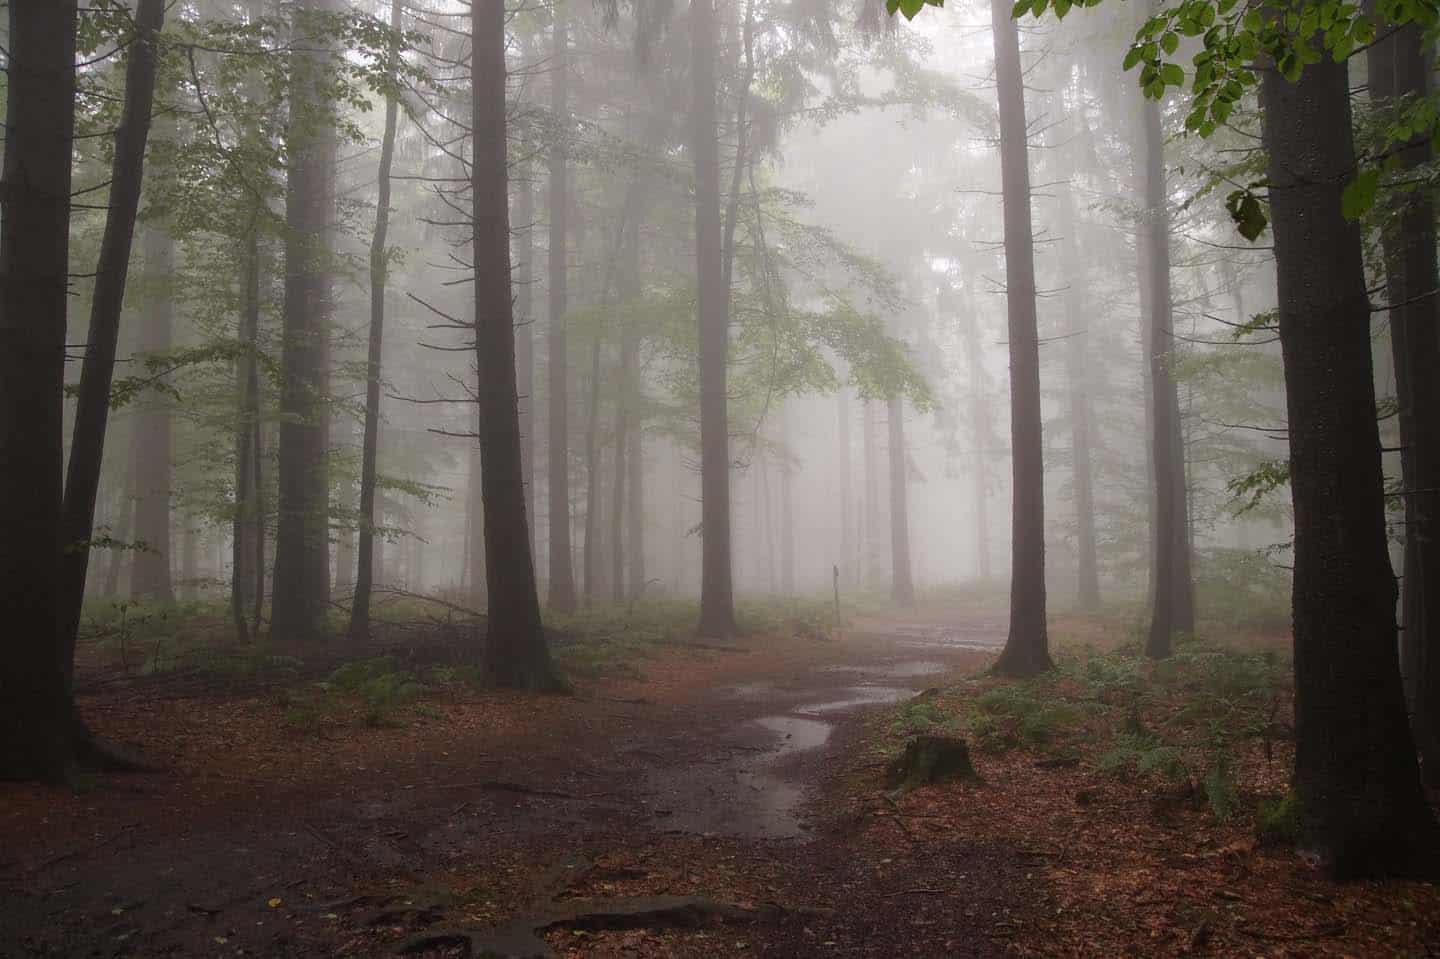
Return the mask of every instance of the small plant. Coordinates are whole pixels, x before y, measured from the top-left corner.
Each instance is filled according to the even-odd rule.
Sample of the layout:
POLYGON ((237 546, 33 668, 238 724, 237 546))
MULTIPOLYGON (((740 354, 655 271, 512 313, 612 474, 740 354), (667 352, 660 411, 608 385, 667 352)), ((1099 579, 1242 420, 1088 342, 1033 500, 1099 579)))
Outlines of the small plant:
POLYGON ((1298 796, 1291 790, 1278 800, 1262 801, 1257 809, 1256 822, 1256 834, 1262 842, 1287 845, 1296 843, 1302 838, 1303 822, 1301 805, 1298 796))
POLYGON ((1217 762, 1206 771, 1201 783, 1209 806, 1217 821, 1223 823, 1229 820, 1237 804, 1236 788, 1228 757, 1222 754, 1217 762))
POLYGON ((949 717, 936 705, 926 700, 912 700, 899 708, 896 718, 892 721, 890 730, 893 735, 901 737, 927 733, 950 728, 953 724, 949 717))
POLYGON ((1143 732, 1123 732, 1117 736, 1111 749, 1101 756, 1098 764, 1100 771, 1123 776, 1129 775, 1156 776, 1170 782, 1178 782, 1188 777, 1188 769, 1179 749, 1165 743, 1151 733, 1143 732))

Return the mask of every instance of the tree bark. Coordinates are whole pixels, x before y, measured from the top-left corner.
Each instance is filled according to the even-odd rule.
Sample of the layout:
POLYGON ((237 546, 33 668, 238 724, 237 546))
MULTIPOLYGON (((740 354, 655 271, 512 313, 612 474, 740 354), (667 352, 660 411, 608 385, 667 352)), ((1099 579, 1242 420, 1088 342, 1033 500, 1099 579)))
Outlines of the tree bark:
POLYGON ((862 401, 862 436, 864 459, 864 514, 863 518, 864 550, 862 578, 866 587, 878 586, 881 574, 881 533, 879 485, 880 465, 876 417, 876 404, 868 399, 862 401))
POLYGON ((72 706, 65 649, 60 633, 62 610, 63 403, 77 12, 75 0, 9 4, 7 109, 0 224, 0 462, 0 485, 8 508, 0 511, 0 622, 5 623, 5 669, 0 671, 0 779, 63 778, 73 757, 72 706))
POLYGON ((1018 677, 1033 676, 1050 668, 1046 615, 1043 452, 1031 202, 1025 106, 1017 29, 1007 0, 991 0, 999 107, 1010 374, 1013 493, 1013 544, 1009 635, 995 669, 998 674, 1018 677))
MULTIPOLYGON (((639 359, 640 340, 632 317, 621 320, 620 377, 614 432, 614 479, 612 491, 611 534, 612 602, 622 602, 638 589, 642 583, 631 578, 628 592, 626 587, 625 512, 628 479, 632 471, 629 461, 632 430, 638 429, 639 359)), ((633 307, 641 292, 639 236, 640 216, 638 211, 624 224, 618 297, 627 310, 633 307)))
POLYGON ((337 143, 332 118, 315 114, 328 109, 321 90, 332 54, 317 36, 311 13, 328 9, 331 0, 304 0, 296 7, 291 88, 291 118, 287 135, 290 161, 287 177, 281 409, 278 456, 278 517, 271 633, 286 638, 314 637, 325 631, 329 604, 329 543, 328 416, 331 229, 335 212, 334 177, 337 143))
MULTIPOLYGON (((519 165, 514 188, 516 195, 516 261, 514 298, 516 317, 516 359, 522 453, 522 469, 526 492, 527 516, 532 519, 538 515, 538 501, 535 482, 534 353, 534 228, 535 210, 531 160, 525 158, 519 165)), ((532 521, 529 528, 532 556, 536 548, 536 531, 532 521)))
POLYGON ((1170 368, 1174 346, 1169 244, 1170 222, 1164 170, 1162 118, 1158 101, 1147 100, 1142 109, 1145 212, 1138 238, 1146 253, 1142 267, 1142 282, 1147 289, 1148 354, 1151 410, 1151 458, 1154 487, 1154 522, 1152 568, 1152 614, 1145 652, 1154 659, 1171 656, 1174 635, 1194 632, 1185 465, 1177 390, 1170 368))
POLYGON ((552 5, 551 112, 556 122, 566 125, 565 135, 550 151, 548 196, 549 228, 548 272, 548 391, 549 606, 568 614, 576 609, 576 595, 572 556, 568 445, 568 382, 567 339, 564 319, 568 304, 567 219, 569 210, 568 161, 569 140, 568 75, 568 37, 564 4, 552 5))
POLYGON ((490 604, 480 667, 483 680, 490 686, 545 691, 563 687, 552 666, 543 630, 525 507, 511 292, 506 140, 505 6, 503 0, 476 0, 472 5, 472 141, 471 188, 473 212, 474 313, 485 539, 485 563, 490 604))
POLYGON ((780 415, 782 436, 781 440, 785 455, 780 464, 781 504, 781 590, 785 596, 795 595, 795 538, 793 492, 793 470, 791 460, 791 432, 789 406, 782 408, 780 415))
MULTIPOLYGON (((348 637, 355 643, 369 636, 372 581, 375 502, 377 475, 381 380, 388 258, 387 242, 391 199, 391 176, 398 119, 398 101, 392 94, 386 100, 385 121, 378 167, 376 219, 370 252, 370 322, 367 357, 366 398, 360 483, 357 570, 348 637)), ((391 0, 390 29, 398 36, 402 29, 401 0, 391 0)))
MULTIPOLYGON (((1430 785, 1440 785, 1440 649, 1436 649, 1440 616, 1434 605, 1440 602, 1440 381, 1434 374, 1440 366, 1440 317, 1437 313, 1436 207, 1431 194, 1423 190, 1401 194, 1394 225, 1382 233, 1400 436, 1405 526, 1401 604, 1400 666, 1411 714, 1412 729, 1423 761, 1422 771, 1430 785)), ((1382 106, 1401 96, 1427 97, 1430 93, 1430 66, 1419 24, 1412 23, 1379 38, 1367 54, 1370 95, 1382 106)), ((1401 170, 1414 169, 1433 160, 1430 140, 1419 135, 1396 153, 1401 170)))
POLYGON ((627 538, 629 597, 635 599, 642 596, 647 585, 644 536, 645 524, 644 465, 643 457, 644 445, 643 435, 644 421, 641 406, 643 399, 641 394, 637 365, 634 396, 636 405, 629 431, 629 452, 627 457, 628 475, 628 495, 627 538))
POLYGON ((1387 550, 1380 445, 1374 398, 1369 307, 1358 226, 1341 216, 1341 191, 1355 167, 1347 68, 1323 57, 1291 85, 1273 69, 1262 72, 1263 139, 1267 149, 1279 306, 1279 329, 1286 382, 1291 484, 1295 519, 1294 614, 1296 749, 1294 782, 1310 838, 1341 877, 1434 871, 1437 829, 1422 792, 1398 671, 1395 614, 1396 588, 1387 550))
POLYGON ((908 466, 904 432, 904 398, 897 394, 888 399, 888 424, 890 483, 890 518, 892 561, 891 599, 896 605, 908 606, 914 603, 914 589, 912 576, 908 518, 908 466))
MULTIPOLYGON (((137 403, 131 447, 136 488, 134 536, 144 547, 136 552, 132 561, 131 598, 173 603, 175 597, 171 573, 172 421, 169 397, 157 394, 141 398, 137 403)), ((146 226, 143 236, 145 285, 149 300, 142 312, 138 350, 143 354, 160 354, 171 349, 173 336, 173 276, 175 268, 175 244, 162 225, 146 226)), ((70 481, 77 479, 77 468, 89 473, 87 461, 97 441, 93 434, 81 445, 79 416, 68 475, 70 481), (73 450, 83 450, 78 461, 73 450)), ((98 444, 103 448, 103 415, 108 409, 109 375, 104 375, 104 397, 94 402, 101 406, 98 444)), ((113 355, 97 361, 113 370, 113 355)), ((84 501, 77 501, 76 511, 85 512, 84 501)), ((78 515, 74 521, 77 532, 84 518, 78 515)), ((93 421, 85 423, 87 433, 96 428, 93 421)), ((114 324, 118 334, 118 310, 114 324)))
MULTIPOLYGON (((128 269, 143 180, 144 158, 153 109, 157 51, 154 37, 163 26, 164 8, 162 0, 145 0, 136 8, 136 36, 127 52, 125 102, 112 160, 111 184, 75 414, 62 515, 62 613, 60 639, 68 676, 73 674, 73 659, 88 571, 95 505, 99 486, 110 407, 110 397, 128 269)), ((141 454, 156 457, 152 463, 137 459, 132 473, 142 492, 135 513, 136 535, 168 546, 170 445, 168 409, 152 414, 148 408, 135 419, 140 434, 131 444, 141 454)), ((142 349, 168 349, 171 323, 170 275, 173 270, 173 243, 163 236, 158 249, 147 247, 147 274, 165 293, 142 327, 142 349)), ((144 584, 144 595, 171 600, 168 547, 164 554, 138 553, 132 579, 144 584)))
POLYGON ((236 505, 232 531, 233 567, 231 614, 239 639, 244 642, 252 633, 258 634, 264 597, 265 537, 263 498, 264 473, 259 370, 260 273, 259 230, 260 208, 258 198, 252 211, 251 222, 241 241, 241 309, 239 321, 239 340, 243 350, 237 365, 239 404, 236 432, 236 505), (251 612, 247 624, 247 606, 251 612))
POLYGON ((851 445, 849 405, 846 389, 843 387, 836 392, 837 406, 837 441, 839 458, 840 488, 839 518, 840 522, 840 561, 838 565, 845 585, 850 586, 858 581, 854 542, 852 443, 851 445))
POLYGON ((734 612, 731 527, 729 430, 727 387, 728 365, 729 290, 725 287, 720 212, 720 172, 716 97, 717 32, 713 0, 691 0, 690 19, 693 143, 695 174, 695 222, 699 355, 702 539, 701 608, 697 631, 701 636, 724 638, 738 633, 734 612))

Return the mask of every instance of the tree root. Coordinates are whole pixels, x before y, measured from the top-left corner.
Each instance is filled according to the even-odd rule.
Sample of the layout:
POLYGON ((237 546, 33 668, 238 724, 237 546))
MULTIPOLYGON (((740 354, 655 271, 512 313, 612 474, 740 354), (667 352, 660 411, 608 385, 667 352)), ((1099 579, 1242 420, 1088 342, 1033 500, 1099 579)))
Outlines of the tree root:
POLYGON ((774 921, 786 914, 786 910, 774 905, 749 908, 693 896, 653 896, 609 901, 579 900, 558 904, 546 912, 513 920, 487 930, 464 928, 442 928, 419 934, 399 946, 396 953, 406 955, 447 946, 464 946, 471 957, 497 957, 501 959, 552 959, 555 954, 542 935, 551 929, 610 930, 661 926, 695 928, 711 921, 735 923, 774 921))
POLYGON ((164 771, 162 767, 146 761, 100 739, 77 713, 72 719, 73 752, 75 764, 80 770, 94 772, 153 773, 164 771))

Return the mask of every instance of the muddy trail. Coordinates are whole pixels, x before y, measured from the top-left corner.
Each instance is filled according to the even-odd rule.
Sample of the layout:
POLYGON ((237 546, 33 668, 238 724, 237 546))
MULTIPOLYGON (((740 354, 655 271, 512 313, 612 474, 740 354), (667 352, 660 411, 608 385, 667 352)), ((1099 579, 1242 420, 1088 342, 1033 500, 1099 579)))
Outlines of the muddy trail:
MULTIPOLYGON (((866 729, 883 707, 982 666, 1003 641, 1003 618, 948 614, 910 622, 866 622, 833 639, 755 637, 729 648, 672 649, 643 665, 645 677, 585 683, 575 697, 476 697, 399 728, 297 736, 251 736, 267 704, 233 696, 216 701, 190 697, 152 704, 129 733, 170 758, 168 773, 102 779, 77 792, 6 786, 0 794, 0 881, 8 905, 0 916, 0 956, 218 955, 286 956, 418 954, 457 955, 488 949, 515 955, 709 955, 719 943, 763 955, 999 955, 1023 911, 1028 860, 1018 851, 953 840, 913 840, 904 864, 863 844, 854 805, 830 802, 839 793, 870 792, 875 816, 886 815, 879 759, 862 754, 866 729)), ((102 722, 121 707, 101 697, 86 706, 102 722)))

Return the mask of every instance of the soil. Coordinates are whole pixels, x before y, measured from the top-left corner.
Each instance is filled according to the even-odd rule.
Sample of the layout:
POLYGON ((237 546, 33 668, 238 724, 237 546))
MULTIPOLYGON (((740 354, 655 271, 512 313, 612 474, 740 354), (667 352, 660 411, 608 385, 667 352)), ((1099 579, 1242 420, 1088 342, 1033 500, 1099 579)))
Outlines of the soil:
MULTIPOLYGON (((982 666, 1004 637, 991 619, 952 614, 921 623, 867 623, 834 638, 754 637, 730 649, 674 647, 642 663, 643 677, 582 682, 576 696, 541 698, 457 692, 393 728, 370 728, 356 722, 298 731, 282 723, 274 689, 235 684, 220 690, 163 682, 102 685, 81 703, 93 726, 166 764, 166 773, 101 778, 79 790, 0 785, 0 956, 226 955, 297 956, 389 954, 426 930, 459 927, 474 932, 584 901, 692 895, 757 912, 748 918, 703 913, 671 918, 563 923, 542 933, 558 955, 696 956, 741 949, 761 955, 1001 955, 1035 897, 1031 856, 1016 848, 957 837, 921 844, 903 862, 866 840, 852 804, 830 799, 854 788, 865 713, 982 666), (942 897, 930 889, 939 876, 952 891, 942 897)), ((879 797, 882 761, 857 773, 879 797)), ((434 954, 463 954, 464 937, 457 937, 434 954)))

